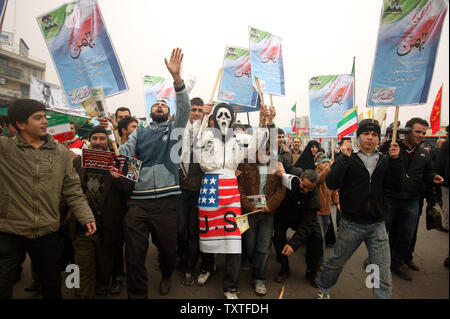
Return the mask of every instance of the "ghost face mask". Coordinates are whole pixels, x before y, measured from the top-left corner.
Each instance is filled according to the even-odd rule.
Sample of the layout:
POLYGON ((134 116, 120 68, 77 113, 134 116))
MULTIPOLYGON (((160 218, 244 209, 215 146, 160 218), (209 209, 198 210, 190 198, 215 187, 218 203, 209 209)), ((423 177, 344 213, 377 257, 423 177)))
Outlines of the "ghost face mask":
POLYGON ((231 108, 231 107, 226 104, 219 104, 214 111, 214 120, 215 128, 219 129, 223 137, 224 136, 225 136, 229 127, 230 129, 232 125, 234 120, 234 114, 231 108))

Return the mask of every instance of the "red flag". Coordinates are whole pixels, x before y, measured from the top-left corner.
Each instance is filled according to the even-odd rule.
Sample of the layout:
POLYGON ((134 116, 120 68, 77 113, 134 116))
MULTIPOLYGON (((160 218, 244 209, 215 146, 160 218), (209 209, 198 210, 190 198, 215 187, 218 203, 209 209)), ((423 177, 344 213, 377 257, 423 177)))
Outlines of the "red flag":
POLYGON ((292 131, 294 134, 296 131, 296 119, 294 119, 294 121, 292 131))
POLYGON ((432 110, 430 117, 430 121, 432 130, 432 135, 439 131, 440 127, 440 119, 441 103, 442 85, 436 97, 432 110))

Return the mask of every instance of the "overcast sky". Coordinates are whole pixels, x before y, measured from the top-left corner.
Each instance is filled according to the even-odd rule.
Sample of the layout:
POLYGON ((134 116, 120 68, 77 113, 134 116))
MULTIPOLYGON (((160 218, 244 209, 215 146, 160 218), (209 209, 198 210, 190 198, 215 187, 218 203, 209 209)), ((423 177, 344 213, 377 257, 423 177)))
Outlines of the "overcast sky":
MULTIPOLYGON (((297 115, 309 115, 308 80, 313 76, 351 73, 353 56, 356 56, 356 105, 367 112, 365 108, 374 58, 382 4, 382 0, 319 0, 309 1, 261 0, 257 1, 237 0, 220 1, 194 0, 151 1, 147 0, 98 0, 103 17, 129 86, 129 91, 107 99, 108 108, 113 110, 121 106, 128 106, 137 117, 145 116, 143 85, 142 75, 170 77, 164 63, 164 58, 169 57, 173 47, 181 47, 185 53, 183 75, 191 74, 197 76, 197 83, 191 94, 191 98, 197 96, 209 100, 218 71, 222 67, 225 45, 248 47, 248 25, 282 37, 286 88, 286 97, 273 97, 277 112, 276 124, 281 127, 288 127, 293 116, 292 107, 297 101, 297 115)), ((9 0, 3 27, 4 31, 15 32, 15 44, 22 37, 30 48, 29 54, 46 62, 46 82, 61 85, 50 55, 35 18, 70 1, 62 0, 9 0)), ((449 116, 449 28, 447 15, 444 23, 427 104, 418 106, 409 106, 400 108, 400 119, 404 125, 407 119, 417 116, 429 119, 432 106, 440 86, 444 83, 441 125, 447 125, 449 116)), ((394 108, 389 109, 387 123, 393 122, 394 108)), ((251 124, 256 126, 258 117, 251 113, 251 124)), ((241 114, 237 117, 246 123, 246 115, 241 114)))

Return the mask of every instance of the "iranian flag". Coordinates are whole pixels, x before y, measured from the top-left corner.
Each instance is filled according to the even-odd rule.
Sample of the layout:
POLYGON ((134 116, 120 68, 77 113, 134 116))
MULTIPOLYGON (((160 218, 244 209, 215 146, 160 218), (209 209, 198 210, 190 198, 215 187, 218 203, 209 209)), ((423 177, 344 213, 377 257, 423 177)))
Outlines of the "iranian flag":
POLYGON ((353 111, 345 116, 337 125, 337 129, 338 137, 337 135, 338 140, 357 130, 358 128, 358 123, 357 112, 358 111, 354 110, 353 111))
POLYGON ((47 118, 49 124, 48 125, 47 132, 53 136, 56 141, 61 142, 69 140, 73 138, 70 127, 69 119, 67 115, 54 113, 54 116, 50 117, 47 118))

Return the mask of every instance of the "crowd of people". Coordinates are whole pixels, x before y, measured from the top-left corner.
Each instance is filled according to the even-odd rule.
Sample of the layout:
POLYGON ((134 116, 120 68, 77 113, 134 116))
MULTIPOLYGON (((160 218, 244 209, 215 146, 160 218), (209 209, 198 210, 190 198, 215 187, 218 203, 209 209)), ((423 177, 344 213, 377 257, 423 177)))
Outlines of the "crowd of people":
MULTIPOLYGON (((405 280, 413 280, 410 270, 420 270, 413 260, 419 221, 425 198, 429 207, 442 206, 443 230, 448 232, 448 137, 439 142, 440 148, 432 154, 422 146, 428 122, 414 117, 405 124, 409 131, 401 140, 381 139, 381 128, 376 120, 367 119, 360 121, 355 146, 347 136, 340 140, 335 151, 327 155, 318 141, 312 140, 302 149, 301 138, 294 138, 289 148, 285 143, 285 132, 274 125, 275 109, 261 105, 259 127, 253 128, 236 124, 234 109, 227 104, 205 104, 201 98, 189 98, 181 73, 183 55, 180 49, 174 49, 166 65, 173 78, 176 95, 176 116, 171 116, 166 100, 159 100, 151 108, 151 123, 142 129, 127 107, 118 108, 113 119, 103 117, 85 140, 76 136, 76 124, 71 122, 72 140, 58 144, 47 132, 46 108, 36 100, 19 99, 9 105, 7 118, 3 119, 0 143, 0 298, 13 298, 13 284, 19 280, 26 254, 30 256, 33 281, 27 289, 38 292, 45 298, 61 298, 61 273, 70 263, 79 266, 80 284, 75 290, 75 297, 83 299, 106 298, 108 294, 121 294, 125 280, 128 299, 144 299, 149 297, 146 261, 150 237, 158 252, 157 266, 161 273, 160 295, 169 294, 177 261, 183 266, 183 285, 205 285, 216 270, 215 260, 218 254, 225 255, 223 286, 224 298, 238 299, 240 269, 250 269, 256 296, 266 296, 267 266, 273 247, 280 270, 275 280, 283 284, 290 275, 289 259, 301 246, 306 245, 306 277, 311 285, 319 290, 318 299, 327 299, 345 264, 363 241, 369 254, 365 264, 379 267, 380 285, 373 288, 374 298, 392 298, 392 272, 405 280), (113 149, 106 129, 113 123, 120 154, 143 162, 136 184, 116 172, 82 167, 81 151, 86 148, 104 151, 113 149), (238 217, 247 214, 250 228, 241 234, 237 224, 238 217), (332 205, 336 206, 336 231, 330 214, 332 205), (324 250, 327 245, 334 247, 328 258, 324 250), (289 239, 288 229, 295 231, 289 239), (290 178, 291 186, 283 183, 290 178), (172 137, 181 130, 179 138, 172 137)), ((444 263, 448 268, 448 255, 444 263)))

